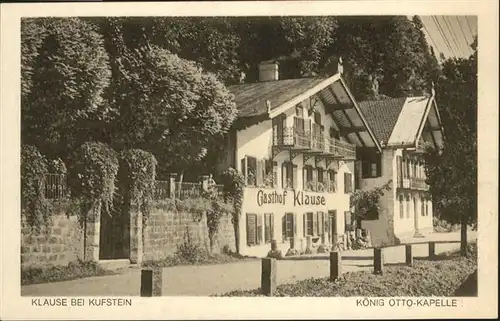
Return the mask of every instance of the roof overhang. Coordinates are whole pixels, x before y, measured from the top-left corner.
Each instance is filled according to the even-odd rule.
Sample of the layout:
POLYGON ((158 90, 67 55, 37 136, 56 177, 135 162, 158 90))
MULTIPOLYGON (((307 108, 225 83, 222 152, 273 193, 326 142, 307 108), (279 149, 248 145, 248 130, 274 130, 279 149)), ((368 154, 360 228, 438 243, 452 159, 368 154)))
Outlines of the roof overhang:
POLYGON ((376 148, 380 153, 383 148, 376 138, 354 97, 342 77, 338 72, 324 81, 297 96, 278 107, 268 112, 268 119, 272 119, 290 108, 315 95, 321 102, 332 117, 339 128, 340 133, 351 143, 359 147, 376 148))

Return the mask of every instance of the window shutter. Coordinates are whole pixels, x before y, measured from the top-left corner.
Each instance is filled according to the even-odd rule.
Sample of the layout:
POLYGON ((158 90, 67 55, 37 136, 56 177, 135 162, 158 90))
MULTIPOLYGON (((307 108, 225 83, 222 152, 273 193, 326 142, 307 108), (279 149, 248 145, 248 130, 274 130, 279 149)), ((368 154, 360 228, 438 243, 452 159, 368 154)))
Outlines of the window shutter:
POLYGON ((313 236, 317 236, 318 232, 317 234, 318 215, 318 212, 314 212, 312 216, 313 217, 312 221, 313 233, 312 231, 313 236))
POLYGON ((293 188, 296 188, 297 186, 297 174, 298 170, 296 165, 293 165, 293 169, 292 184, 293 188))
POLYGON ((262 182, 263 182, 262 175, 262 163, 260 159, 259 158, 256 162, 256 171, 255 176, 256 182, 256 186, 261 186, 262 182))
POLYGON ((258 215, 257 218, 257 236, 256 234, 257 238, 257 244, 262 244, 262 215, 258 215))
POLYGON ((256 215, 254 214, 247 214, 247 244, 250 245, 255 245, 256 243, 256 215))
POLYGON ((282 163, 282 188, 284 189, 286 186, 286 163, 282 163))
POLYGON ((244 177, 245 184, 247 183, 247 179, 246 164, 246 157, 244 157, 241 161, 241 170, 244 177))
POLYGON ((397 156, 396 159, 397 171, 396 176, 397 174, 397 178, 402 179, 402 171, 401 156, 397 156))
POLYGON ((269 214, 265 213, 264 216, 264 242, 268 242, 270 238, 270 233, 269 218, 269 214))
POLYGON ((283 243, 286 239, 286 213, 282 218, 282 233, 283 243))
POLYGON ((295 213, 293 213, 293 235, 296 236, 297 234, 297 224, 298 226, 297 218, 297 214, 295 213))
POLYGON ((319 212, 319 235, 325 234, 324 233, 324 214, 323 212, 319 212))
POLYGON ((272 164, 273 178, 272 187, 277 187, 278 183, 278 177, 277 179, 278 173, 278 171, 277 162, 274 162, 273 160, 272 164))
POLYGON ((274 215, 272 212, 270 215, 270 239, 273 240, 274 238, 274 215))
POLYGON ((345 221, 346 231, 351 230, 352 221, 351 220, 351 213, 349 211, 345 211, 344 213, 345 221))
POLYGON ((303 236, 305 237, 307 234, 307 213, 303 213, 303 236))
POLYGON ((307 183, 306 185, 307 179, 307 168, 305 167, 303 167, 303 179, 302 177, 303 185, 303 190, 307 190, 307 183))

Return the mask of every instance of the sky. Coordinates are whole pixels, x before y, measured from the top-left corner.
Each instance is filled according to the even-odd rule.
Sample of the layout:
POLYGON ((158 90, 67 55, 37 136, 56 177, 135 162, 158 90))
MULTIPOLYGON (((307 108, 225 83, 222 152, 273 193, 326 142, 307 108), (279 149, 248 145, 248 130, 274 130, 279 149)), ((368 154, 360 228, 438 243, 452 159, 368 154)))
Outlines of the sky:
POLYGON ((446 58, 456 57, 459 58, 468 58, 472 53, 470 46, 475 35, 477 35, 477 16, 420 16, 421 19, 424 25, 424 32, 427 38, 427 43, 433 47, 439 61, 439 53, 443 53, 446 58))

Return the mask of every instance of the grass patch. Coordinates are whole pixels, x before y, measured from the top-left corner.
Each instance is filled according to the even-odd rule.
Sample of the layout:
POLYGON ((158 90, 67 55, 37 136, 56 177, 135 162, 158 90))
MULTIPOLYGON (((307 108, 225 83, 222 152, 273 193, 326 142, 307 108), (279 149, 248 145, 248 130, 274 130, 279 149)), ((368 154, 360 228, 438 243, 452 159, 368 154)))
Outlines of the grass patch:
POLYGON ((95 262, 89 262, 77 261, 75 262, 71 262, 67 265, 52 265, 40 267, 33 267, 21 268, 21 285, 36 284, 71 280, 81 278, 93 276, 98 276, 115 274, 115 272, 106 269, 102 267, 95 262))
POLYGON ((142 266, 145 267, 157 268, 178 266, 195 265, 203 265, 220 264, 236 262, 244 260, 255 260, 255 257, 244 256, 233 252, 225 248, 223 249, 222 253, 210 253, 197 246, 181 246, 176 253, 161 260, 150 260, 143 262, 142 266))
MULTIPOLYGON (((384 275, 374 275, 372 271, 352 272, 344 274, 340 280, 332 282, 327 278, 314 278, 297 282, 293 284, 277 285, 276 296, 288 297, 299 296, 332 297, 339 297, 362 296, 367 297, 378 296, 383 297, 406 296, 456 296, 455 292, 460 286, 477 268, 477 245, 473 242, 468 249, 470 255, 466 258, 460 257, 458 251, 447 253, 430 260, 416 260, 413 267, 401 266, 386 266, 384 275)), ((260 289, 246 291, 235 291, 227 293, 220 296, 262 296, 260 289)))

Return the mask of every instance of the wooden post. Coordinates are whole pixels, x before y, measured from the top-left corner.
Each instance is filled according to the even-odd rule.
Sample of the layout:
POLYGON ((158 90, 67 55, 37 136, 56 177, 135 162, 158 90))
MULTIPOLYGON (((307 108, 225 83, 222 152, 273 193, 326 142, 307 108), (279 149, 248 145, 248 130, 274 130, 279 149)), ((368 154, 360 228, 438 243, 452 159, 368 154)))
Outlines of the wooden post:
POLYGON ((176 192, 176 186, 175 186, 177 174, 175 173, 170 173, 169 180, 169 197, 171 198, 175 198, 176 192))
POLYGON ((406 261, 405 261, 407 266, 413 266, 413 260, 412 249, 412 245, 410 244, 406 244, 405 247, 405 251, 406 261))
POLYGON ((435 242, 429 242, 429 258, 431 258, 435 257, 435 242))
POLYGON ((381 275, 383 274, 384 264, 384 258, 382 250, 384 249, 380 248, 374 248, 374 273, 377 274, 381 275))
POLYGON ((277 265, 276 263, 276 259, 272 258, 264 258, 262 259, 261 282, 261 289, 263 294, 269 296, 273 296, 276 289, 277 272, 276 269, 277 265))
POLYGON ((341 253, 337 251, 333 251, 335 252, 330 252, 330 280, 333 281, 337 280, 342 274, 341 263, 341 253))
POLYGON ((163 271, 161 268, 157 269, 141 269, 141 281, 140 296, 143 297, 162 296, 162 285, 163 279, 162 275, 163 271))

